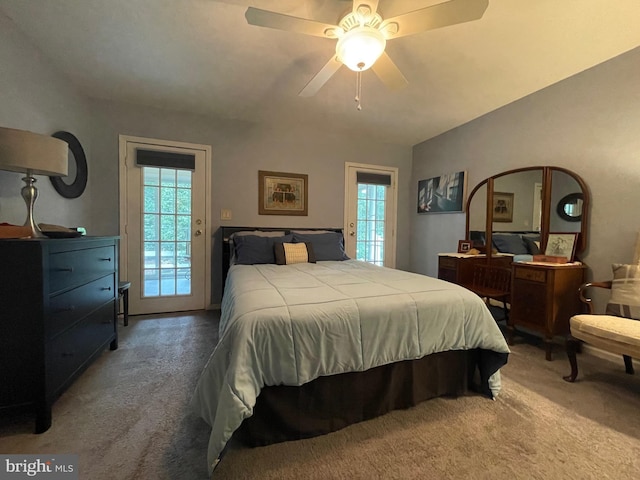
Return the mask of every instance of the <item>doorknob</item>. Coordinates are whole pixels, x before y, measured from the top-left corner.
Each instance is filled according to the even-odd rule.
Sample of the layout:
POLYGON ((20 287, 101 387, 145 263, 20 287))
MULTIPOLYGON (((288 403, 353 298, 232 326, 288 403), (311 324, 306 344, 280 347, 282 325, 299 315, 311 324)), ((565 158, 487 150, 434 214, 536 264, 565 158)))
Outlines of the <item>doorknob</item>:
POLYGON ((198 219, 195 221, 196 225, 200 225, 202 224, 202 220, 200 219, 198 219))
POLYGON ((349 234, 351 236, 355 236, 355 232, 354 231, 350 231, 349 234))
POLYGON ((199 229, 195 231, 194 235, 196 236, 200 236, 202 234, 202 230, 199 229))

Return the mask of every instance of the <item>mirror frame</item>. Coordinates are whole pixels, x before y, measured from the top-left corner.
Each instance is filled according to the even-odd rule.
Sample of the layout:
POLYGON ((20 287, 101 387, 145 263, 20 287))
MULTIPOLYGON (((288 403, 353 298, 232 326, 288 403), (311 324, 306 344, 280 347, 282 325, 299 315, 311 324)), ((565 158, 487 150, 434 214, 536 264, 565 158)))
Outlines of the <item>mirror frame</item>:
MULTIPOLYGON (((510 174, 541 169, 542 175, 542 214, 540 236, 541 234, 541 249, 544 253, 548 236, 552 209, 556 209, 556 205, 551 205, 552 183, 553 172, 562 172, 573 178, 578 184, 581 190, 583 203, 582 207, 581 226, 576 243, 575 256, 577 257, 585 251, 587 246, 590 199, 589 189, 583 179, 573 171, 561 167, 549 166, 533 166, 509 170, 486 178, 475 186, 468 196, 466 204, 466 216, 465 239, 470 240, 470 220, 469 215, 471 203, 476 192, 486 184, 486 197, 485 201, 486 209, 485 239, 486 245, 492 245, 493 217, 493 211, 490 201, 494 193, 494 181, 499 178, 510 174)), ((488 248, 486 253, 489 261, 492 255, 492 249, 488 248)))
POLYGON ((63 181, 62 177, 54 176, 49 177, 54 189, 63 197, 70 199, 76 198, 82 195, 86 187, 88 175, 88 168, 85 153, 78 139, 72 133, 64 131, 58 131, 51 136, 63 140, 68 144, 69 152, 69 162, 75 162, 76 170, 76 176, 72 183, 69 184, 63 181))

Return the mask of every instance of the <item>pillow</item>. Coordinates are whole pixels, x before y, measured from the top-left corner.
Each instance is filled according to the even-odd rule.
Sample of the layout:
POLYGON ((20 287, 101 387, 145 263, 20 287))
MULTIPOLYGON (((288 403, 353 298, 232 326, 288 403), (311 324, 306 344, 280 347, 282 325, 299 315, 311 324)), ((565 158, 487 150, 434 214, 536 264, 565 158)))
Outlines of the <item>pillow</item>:
POLYGON ((624 264, 612 264, 613 276, 611 296, 606 308, 606 314, 633 319, 640 320, 640 264, 634 264, 630 265, 624 264))
POLYGON ((529 254, 532 255, 537 255, 541 254, 540 247, 539 249, 540 242, 535 240, 532 238, 527 236, 523 236, 522 238, 527 249, 529 254))
POLYGON ((499 252, 503 253, 520 254, 528 254, 529 252, 521 236, 517 234, 494 234, 492 237, 493 243, 499 252))
POLYGON ((262 264, 275 264, 274 244, 277 242, 290 242, 292 239, 292 235, 287 235, 275 237, 269 236, 247 235, 243 235, 234 237, 235 253, 235 263, 243 265, 262 264))
POLYGON ((293 233, 293 241, 296 243, 311 243, 313 246, 313 250, 317 261, 340 261, 349 259, 344 250, 344 240, 342 234, 337 232, 329 232, 331 233, 311 234, 307 234, 293 233))
POLYGON ((274 249, 276 264, 281 265, 285 265, 299 263, 316 263, 315 257, 312 244, 308 242, 306 243, 286 243, 276 242, 274 245, 274 249))
POLYGON ((231 254, 230 257, 230 265, 236 264, 237 262, 235 251, 235 245, 234 238, 241 236, 245 236, 250 235, 264 237, 280 237, 285 235, 285 231, 272 231, 250 230, 245 231, 240 231, 232 233, 229 237, 228 241, 231 254))

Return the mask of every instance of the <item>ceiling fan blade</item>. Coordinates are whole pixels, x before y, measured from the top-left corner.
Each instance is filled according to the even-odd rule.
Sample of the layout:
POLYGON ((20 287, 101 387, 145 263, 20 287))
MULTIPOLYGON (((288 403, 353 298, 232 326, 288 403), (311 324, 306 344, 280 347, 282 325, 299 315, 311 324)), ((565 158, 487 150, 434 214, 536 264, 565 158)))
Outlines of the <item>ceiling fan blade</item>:
POLYGON ((489 0, 450 0, 450 1, 428 7, 384 20, 379 29, 387 34, 387 39, 396 38, 409 35, 450 25, 476 20, 482 17, 489 4, 489 0), (396 27, 398 32, 393 33, 396 27))
POLYGON ((385 51, 371 68, 374 72, 387 87, 392 90, 398 90, 406 86, 408 82, 404 76, 385 51))
POLYGON ((338 60, 336 56, 333 56, 323 67, 307 84, 300 92, 298 96, 309 97, 315 95, 320 89, 338 70, 343 64, 338 60))
POLYGON ((245 14, 248 23, 252 25, 272 28, 282 30, 289 31, 326 38, 335 38, 335 34, 329 32, 336 32, 336 29, 342 30, 338 26, 278 13, 251 7, 249 7, 245 14))

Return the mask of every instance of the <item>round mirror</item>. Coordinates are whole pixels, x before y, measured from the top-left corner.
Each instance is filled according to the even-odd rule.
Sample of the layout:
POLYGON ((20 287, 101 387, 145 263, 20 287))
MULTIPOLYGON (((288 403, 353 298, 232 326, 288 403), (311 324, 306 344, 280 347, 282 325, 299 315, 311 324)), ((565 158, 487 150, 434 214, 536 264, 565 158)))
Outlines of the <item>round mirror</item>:
POLYGON ((63 131, 58 131, 51 136, 63 140, 67 143, 69 148, 68 164, 68 175, 65 177, 60 177, 54 176, 50 177, 51 182, 56 191, 62 196, 66 198, 77 198, 83 193, 86 187, 88 174, 88 170, 85 153, 79 141, 73 134, 63 131))
POLYGON ((556 210, 560 218, 566 221, 575 222, 581 221, 582 217, 583 197, 583 193, 571 193, 559 200, 556 210))

